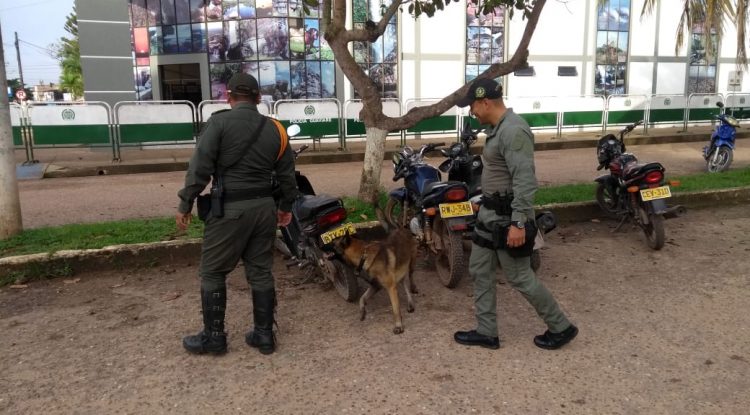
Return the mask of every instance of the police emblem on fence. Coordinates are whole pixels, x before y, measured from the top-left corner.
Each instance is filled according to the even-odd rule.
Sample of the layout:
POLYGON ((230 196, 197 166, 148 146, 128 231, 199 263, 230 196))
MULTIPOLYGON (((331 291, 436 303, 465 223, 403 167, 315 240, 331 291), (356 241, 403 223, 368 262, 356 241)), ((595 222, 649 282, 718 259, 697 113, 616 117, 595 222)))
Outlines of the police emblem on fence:
POLYGON ((71 121, 75 119, 75 112, 71 109, 66 109, 62 111, 61 115, 62 119, 67 121, 71 121))

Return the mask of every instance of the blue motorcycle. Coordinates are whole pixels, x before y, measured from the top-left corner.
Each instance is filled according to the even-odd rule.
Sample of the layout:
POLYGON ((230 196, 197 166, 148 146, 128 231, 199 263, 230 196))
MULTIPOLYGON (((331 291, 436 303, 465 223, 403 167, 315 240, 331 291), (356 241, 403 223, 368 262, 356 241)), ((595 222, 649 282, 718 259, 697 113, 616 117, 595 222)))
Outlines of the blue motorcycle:
POLYGON ((393 155, 394 181, 404 179, 404 186, 391 191, 384 211, 385 219, 392 227, 408 228, 434 258, 438 276, 442 284, 449 288, 454 288, 458 283, 462 275, 466 273, 463 245, 463 234, 468 228, 468 222, 473 215, 472 205, 468 200, 468 187, 461 181, 442 181, 440 171, 425 162, 424 156, 444 144, 424 144, 417 152, 407 146, 393 155))
POLYGON ((722 172, 728 170, 733 158, 733 152, 735 145, 736 130, 740 125, 736 118, 726 114, 723 109, 724 105, 721 101, 715 104, 721 109, 721 113, 716 118, 720 121, 712 134, 710 144, 703 148, 703 156, 706 161, 708 172, 722 172))

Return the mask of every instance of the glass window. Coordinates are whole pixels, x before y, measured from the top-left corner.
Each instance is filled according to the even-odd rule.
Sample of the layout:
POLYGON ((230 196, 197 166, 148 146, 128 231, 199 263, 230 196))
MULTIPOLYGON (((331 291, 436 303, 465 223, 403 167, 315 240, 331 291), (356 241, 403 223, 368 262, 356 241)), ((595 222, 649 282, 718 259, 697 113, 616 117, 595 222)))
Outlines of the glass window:
POLYGON ((595 61, 596 60, 594 93, 598 95, 625 94, 626 89, 627 60, 629 44, 630 10, 630 0, 610 0, 600 5, 598 10, 595 61))
POLYGON ((148 26, 155 26, 161 24, 161 5, 159 0, 147 0, 147 22, 148 26))
POLYGON ((161 0, 161 5, 162 25, 171 25, 176 23, 175 3, 174 0, 161 0))
POLYGON ((177 25, 177 35, 178 49, 179 53, 193 53, 193 47, 191 25, 187 24, 182 25, 177 25))
POLYGON ((143 27, 147 26, 148 22, 147 15, 148 17, 148 11, 146 7, 146 0, 132 0, 130 9, 131 23, 132 27, 143 27))
POLYGON ((188 0, 175 0, 176 23, 181 24, 191 23, 191 8, 188 0))
POLYGON ((705 32, 704 27, 702 22, 697 22, 691 30, 688 81, 687 94, 700 93, 716 93, 716 72, 718 45, 717 35, 714 31, 709 35, 705 32), (710 38, 711 44, 708 44, 710 38))
POLYGON ((501 7, 496 8, 486 15, 482 13, 475 3, 467 0, 466 15, 467 28, 466 45, 465 76, 465 81, 469 82, 474 79, 493 63, 502 63, 504 59, 504 42, 505 10, 501 7))

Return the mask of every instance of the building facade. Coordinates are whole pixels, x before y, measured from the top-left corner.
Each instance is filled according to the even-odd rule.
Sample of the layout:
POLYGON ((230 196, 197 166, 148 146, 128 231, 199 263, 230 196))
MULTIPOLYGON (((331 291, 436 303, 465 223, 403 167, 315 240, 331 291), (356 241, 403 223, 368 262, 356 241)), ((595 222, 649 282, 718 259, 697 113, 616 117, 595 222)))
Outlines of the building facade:
MULTIPOLYGON (((187 100, 195 102, 226 99, 226 83, 233 72, 244 71, 259 79, 264 100, 336 98, 342 102, 358 97, 333 60, 333 53, 321 35, 319 13, 314 7, 304 14, 303 0, 76 0, 86 100, 110 102, 141 100, 187 100)), ((675 50, 675 36, 679 23, 682 0, 659 1, 652 14, 641 19, 642 0, 611 0, 599 7, 596 0, 582 0, 574 2, 547 2, 529 48, 529 68, 502 78, 508 97, 578 96, 624 94, 636 95, 750 92, 736 66, 735 28, 728 23, 721 43, 703 35, 699 22, 687 30, 686 42, 675 50)), ((442 98, 493 64, 506 61, 516 48, 526 24, 518 14, 511 20, 501 8, 493 14, 476 16, 476 5, 463 0, 450 4, 430 18, 412 19, 406 8, 391 21, 385 34, 376 43, 358 42, 350 46, 355 59, 380 87, 384 97, 402 100, 442 98)), ((379 21, 384 3, 380 0, 349 0, 349 26, 363 26, 367 20, 379 21)))

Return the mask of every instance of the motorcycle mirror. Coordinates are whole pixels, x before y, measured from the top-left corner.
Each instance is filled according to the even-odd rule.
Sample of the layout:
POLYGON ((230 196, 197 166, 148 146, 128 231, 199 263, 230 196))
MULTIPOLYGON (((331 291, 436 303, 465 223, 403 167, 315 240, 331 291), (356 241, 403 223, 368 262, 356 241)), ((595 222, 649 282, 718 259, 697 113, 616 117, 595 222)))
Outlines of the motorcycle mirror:
POLYGON ((716 102, 716 106, 720 108, 723 108, 724 106, 724 105, 721 101, 717 101, 719 102, 716 102))
POLYGON ((401 162, 402 158, 401 154, 399 153, 394 153, 392 157, 392 163, 393 161, 394 165, 398 165, 401 162))
POLYGON ((451 159, 447 159, 441 163, 438 168, 441 172, 446 173, 450 172, 452 160, 451 159))
POLYGON ((291 124, 287 129, 287 133, 289 137, 293 137, 301 133, 301 127, 297 124, 291 124))
POLYGON ((441 154, 445 157, 449 157, 450 155, 449 151, 446 149, 440 149, 441 154))

